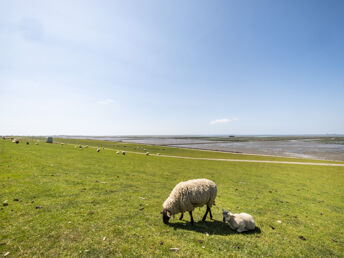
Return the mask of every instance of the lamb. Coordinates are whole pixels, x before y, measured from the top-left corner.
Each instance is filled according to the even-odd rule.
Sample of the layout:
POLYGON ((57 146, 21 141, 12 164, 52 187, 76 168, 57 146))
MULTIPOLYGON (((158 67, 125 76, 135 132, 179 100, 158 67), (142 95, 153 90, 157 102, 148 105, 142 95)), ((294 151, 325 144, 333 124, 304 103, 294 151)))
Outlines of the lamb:
POLYGON ((236 230, 239 233, 255 229, 255 222, 252 216, 246 213, 234 214, 233 214, 229 211, 222 209, 223 211, 223 220, 226 224, 227 221, 229 226, 232 230, 236 230))
POLYGON ((97 148, 97 152, 100 152, 100 148, 97 148))
POLYGON ((202 207, 203 205, 207 205, 206 213, 203 217, 202 221, 206 221, 205 220, 209 211, 210 219, 212 219, 211 207, 215 204, 215 200, 217 193, 217 188, 216 184, 212 181, 207 179, 195 179, 187 181, 178 183, 174 188, 168 197, 163 204, 163 209, 161 213, 163 216, 163 222, 167 225, 171 216, 178 213, 182 213, 180 219, 182 219, 184 212, 188 211, 190 216, 191 221, 191 225, 193 225, 194 221, 192 214, 192 211, 197 207, 202 207))

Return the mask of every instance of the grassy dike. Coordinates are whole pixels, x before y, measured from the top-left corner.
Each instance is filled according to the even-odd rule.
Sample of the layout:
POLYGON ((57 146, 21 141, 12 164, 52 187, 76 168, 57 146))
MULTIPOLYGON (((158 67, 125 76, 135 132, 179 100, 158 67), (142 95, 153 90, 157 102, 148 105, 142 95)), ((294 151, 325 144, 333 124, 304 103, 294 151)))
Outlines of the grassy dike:
MULTIPOLYGON (((299 159, 221 153, 132 144, 85 140, 63 140, 66 145, 41 143, 37 145, 31 140, 29 146, 24 143, 15 144, 7 140, 0 140, 0 255, 10 252, 10 256, 30 257, 35 256, 135 256, 267 256, 343 256, 344 250, 344 167, 280 164, 228 162, 169 158, 136 154, 130 151, 156 153, 194 157, 283 160, 295 161, 299 159), (163 224, 160 213, 162 204, 176 183, 190 179, 204 177, 212 180, 218 184, 218 194, 213 212, 215 220, 190 226, 188 214, 184 215, 184 221, 172 220, 169 226, 163 224), (221 208, 227 208, 234 212, 246 212, 253 215, 258 227, 256 231, 248 234, 237 234, 222 223, 221 208), (98 153, 92 148, 75 148, 74 144, 106 147, 114 150, 103 149, 98 153), (125 156, 114 154, 117 149, 129 151, 125 156), (169 250, 174 247, 180 248, 176 253, 169 250), (4 200, 8 200, 8 206, 1 205, 4 200)), ((195 221, 201 220, 206 208, 194 210, 195 221)))

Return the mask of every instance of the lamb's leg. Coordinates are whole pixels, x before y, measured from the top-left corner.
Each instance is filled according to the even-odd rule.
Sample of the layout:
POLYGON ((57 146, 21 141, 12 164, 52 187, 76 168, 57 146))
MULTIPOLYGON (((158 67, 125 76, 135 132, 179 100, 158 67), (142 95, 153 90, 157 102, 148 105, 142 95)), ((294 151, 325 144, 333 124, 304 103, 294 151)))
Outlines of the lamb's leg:
POLYGON ((211 209, 209 207, 209 211, 210 219, 213 220, 212 213, 211 214, 211 209))
POLYGON ((210 209, 207 205, 207 209, 205 215, 203 217, 202 221, 203 223, 206 219, 208 213, 210 209))
POLYGON ((189 213, 191 220, 191 225, 195 224, 194 223, 194 220, 192 215, 192 211, 189 211, 189 213))
POLYGON ((184 219, 183 218, 183 213, 181 213, 181 215, 179 219, 180 220, 184 219))
POLYGON ((239 233, 247 231, 248 230, 244 227, 245 228, 238 228, 237 231, 239 233))

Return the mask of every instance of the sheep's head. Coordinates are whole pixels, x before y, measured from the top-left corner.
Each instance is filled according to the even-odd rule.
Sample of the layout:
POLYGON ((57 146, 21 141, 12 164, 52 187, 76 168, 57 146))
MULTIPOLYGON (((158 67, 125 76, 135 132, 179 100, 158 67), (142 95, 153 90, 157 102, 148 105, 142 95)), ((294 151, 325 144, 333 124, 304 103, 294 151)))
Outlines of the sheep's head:
POLYGON ((233 218, 233 214, 231 212, 224 209, 222 209, 223 217, 223 222, 227 222, 229 221, 232 216, 233 218))
POLYGON ((168 224, 169 220, 171 216, 171 212, 165 209, 162 209, 164 210, 160 213, 163 215, 163 222, 166 224, 168 224))

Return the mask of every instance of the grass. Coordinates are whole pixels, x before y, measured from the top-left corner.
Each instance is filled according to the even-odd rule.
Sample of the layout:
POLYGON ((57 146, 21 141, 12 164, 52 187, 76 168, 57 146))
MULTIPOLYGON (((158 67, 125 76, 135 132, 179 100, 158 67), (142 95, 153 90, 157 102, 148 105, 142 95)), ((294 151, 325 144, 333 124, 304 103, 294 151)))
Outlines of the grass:
MULTIPOLYGON (((8 200, 8 206, 0 206, 0 256, 10 251, 10 255, 23 257, 42 256, 171 256, 170 248, 178 247, 179 251, 172 254, 179 256, 327 256, 337 257, 344 255, 344 167, 336 167, 301 165, 229 162, 167 158, 129 153, 125 156, 116 154, 109 150, 102 150, 98 153, 92 148, 76 148, 72 145, 65 145, 41 143, 37 145, 15 144, 7 140, 0 140, 0 202, 8 200), (210 178, 218 184, 217 205, 212 209, 215 220, 190 226, 188 214, 184 216, 185 221, 173 220, 169 226, 162 223, 161 206, 176 183, 190 178, 210 178), (222 222, 221 208, 226 208, 234 212, 246 212, 252 214, 259 229, 249 234, 237 234, 222 222)), ((84 144, 132 150, 148 147, 144 145, 80 140, 70 140, 74 144, 84 144)), ((165 148, 166 153, 189 156, 198 155, 205 157, 225 154, 213 152, 201 152, 172 148, 165 148)), ((199 221, 205 212, 204 208, 194 210, 195 221, 199 221)), ((161 151, 164 147, 152 146, 148 151, 161 151)), ((248 155, 256 160, 260 157, 248 155)))

